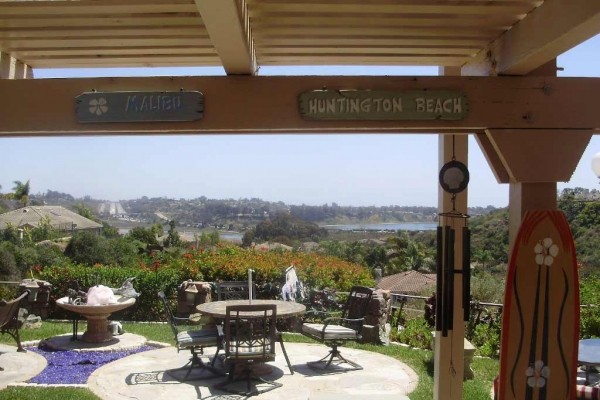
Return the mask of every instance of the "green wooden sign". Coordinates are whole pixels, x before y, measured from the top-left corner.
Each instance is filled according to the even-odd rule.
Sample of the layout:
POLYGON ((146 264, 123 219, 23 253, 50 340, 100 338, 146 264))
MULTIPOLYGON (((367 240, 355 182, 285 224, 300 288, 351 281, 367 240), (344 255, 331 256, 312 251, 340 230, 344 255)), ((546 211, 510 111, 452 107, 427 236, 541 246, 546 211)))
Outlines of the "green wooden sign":
POLYGON ((81 123, 126 122, 183 121, 193 121, 203 118, 204 101, 202 92, 194 91, 152 92, 133 92, 86 92, 76 97, 76 113, 77 121, 81 123))
POLYGON ((352 90, 317 90, 303 93, 299 97, 299 107, 302 118, 316 120, 459 120, 463 119, 468 111, 468 104, 466 96, 460 92, 448 91, 402 91, 352 90))

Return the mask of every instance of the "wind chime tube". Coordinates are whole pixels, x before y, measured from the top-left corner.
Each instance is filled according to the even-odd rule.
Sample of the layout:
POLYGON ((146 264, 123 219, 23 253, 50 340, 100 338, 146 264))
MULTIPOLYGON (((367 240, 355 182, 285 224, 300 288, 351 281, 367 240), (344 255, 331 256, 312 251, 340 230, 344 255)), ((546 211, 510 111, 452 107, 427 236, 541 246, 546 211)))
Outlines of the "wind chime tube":
POLYGON ((450 302, 449 297, 449 285, 448 273, 449 261, 450 231, 450 227, 445 225, 444 230, 443 260, 443 280, 442 307, 442 334, 445 338, 448 334, 448 303, 450 302))
POLYGON ((441 226, 437 226, 436 248, 437 252, 436 253, 436 296, 435 323, 435 327, 436 331, 442 331, 443 307, 442 309, 443 301, 443 261, 442 257, 443 241, 443 229, 441 226))
POLYGON ((470 230, 465 226, 462 230, 463 235, 462 250, 462 254, 463 266, 462 271, 463 293, 463 321, 468 322, 470 318, 470 306, 471 296, 470 289, 471 271, 470 264, 471 260, 470 255, 470 230))
POLYGON ((447 311, 447 329, 452 331, 453 327, 453 323, 454 285, 454 255, 455 233, 455 229, 449 229, 449 240, 448 257, 449 261, 447 267, 448 294, 447 311))

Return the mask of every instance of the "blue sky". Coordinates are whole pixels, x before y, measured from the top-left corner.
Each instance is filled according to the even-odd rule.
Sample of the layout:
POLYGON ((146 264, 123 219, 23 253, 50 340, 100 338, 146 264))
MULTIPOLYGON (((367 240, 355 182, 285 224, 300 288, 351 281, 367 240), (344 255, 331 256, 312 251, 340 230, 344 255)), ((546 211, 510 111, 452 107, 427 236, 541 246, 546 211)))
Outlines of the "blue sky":
MULTIPOLYGON (((141 197, 195 198, 202 196, 219 199, 253 197, 290 204, 320 205, 335 202, 341 205, 367 206, 372 205, 433 206, 437 205, 437 136, 433 135, 387 135, 191 135, 53 138, 1 138, 3 167, 0 171, 1 192, 10 191, 15 180, 31 180, 31 193, 43 193, 49 189, 69 193, 77 197, 89 196, 108 200, 131 199, 141 197)), ((472 177, 469 186, 469 205, 505 207, 508 203, 508 186, 497 183, 475 140, 471 137, 469 143, 469 169, 472 177)), ((417 67, 339 67, 263 68, 258 72, 262 75, 437 75, 437 68, 417 67)), ((101 76, 191 75, 223 75, 221 68, 58 70, 34 70, 35 78, 101 76)), ((600 77, 600 34, 559 57, 558 64, 565 69, 559 76, 600 77)), ((570 182, 559 184, 559 188, 572 187, 600 188, 598 180, 590 169, 593 154, 600 152, 600 135, 595 135, 585 152, 570 182)))

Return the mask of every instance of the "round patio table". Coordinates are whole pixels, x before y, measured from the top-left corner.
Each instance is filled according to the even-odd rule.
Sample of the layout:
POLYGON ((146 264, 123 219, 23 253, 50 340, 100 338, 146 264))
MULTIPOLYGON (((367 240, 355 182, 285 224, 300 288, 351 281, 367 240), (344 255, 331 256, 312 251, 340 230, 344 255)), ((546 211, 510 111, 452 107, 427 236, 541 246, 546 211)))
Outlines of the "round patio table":
POLYGON ((293 302, 280 300, 263 300, 254 299, 250 302, 249 300, 229 300, 210 302, 201 304, 196 307, 200 313, 211 316, 217 319, 226 319, 226 307, 234 305, 260 305, 265 304, 272 305, 276 305, 277 318, 288 318, 299 315, 304 314, 306 310, 305 306, 301 304, 293 302))
POLYGON ((600 366, 600 339, 584 339, 579 341, 578 363, 586 367, 586 378, 585 385, 589 384, 589 373, 590 367, 600 366))

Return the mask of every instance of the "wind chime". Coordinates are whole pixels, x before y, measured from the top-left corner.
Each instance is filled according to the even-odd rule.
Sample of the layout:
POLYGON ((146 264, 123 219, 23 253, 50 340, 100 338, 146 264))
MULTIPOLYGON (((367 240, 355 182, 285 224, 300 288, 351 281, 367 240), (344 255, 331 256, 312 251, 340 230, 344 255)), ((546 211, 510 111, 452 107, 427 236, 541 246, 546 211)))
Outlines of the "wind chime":
POLYGON ((445 338, 448 334, 448 330, 453 330, 454 306, 454 274, 462 274, 462 294, 463 318, 465 322, 469 320, 470 300, 470 231, 467 223, 469 215, 456 211, 456 194, 465 190, 469 181, 469 172, 466 165, 456 160, 454 150, 454 135, 452 141, 452 159, 441 168, 439 175, 439 182, 443 190, 451 195, 452 211, 438 214, 437 241, 437 256, 436 260, 437 274, 436 303, 436 331, 440 331, 445 338), (457 250, 462 252, 462 269, 455 269, 455 261, 456 225, 462 225, 462 248, 457 250))

